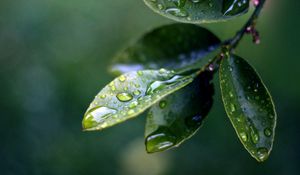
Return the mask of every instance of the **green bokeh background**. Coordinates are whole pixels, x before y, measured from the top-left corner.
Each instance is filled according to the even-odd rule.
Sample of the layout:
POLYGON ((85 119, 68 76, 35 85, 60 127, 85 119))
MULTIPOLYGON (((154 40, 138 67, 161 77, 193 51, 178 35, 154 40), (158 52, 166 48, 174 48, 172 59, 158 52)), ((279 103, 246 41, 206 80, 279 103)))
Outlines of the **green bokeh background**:
MULTIPOLYGON (((173 22, 150 11, 141 0, 14 0, 0 0, 0 84, 1 96, 0 107, 1 122, 0 133, 0 174, 8 175, 21 174, 57 174, 101 174, 148 175, 165 174, 169 175, 190 174, 272 174, 300 174, 300 126, 299 110, 300 102, 299 36, 300 26, 299 14, 300 0, 283 1, 275 0, 268 1, 260 19, 258 27, 262 36, 260 45, 252 45, 250 36, 246 36, 236 52, 248 59, 261 75, 272 94, 278 111, 278 123, 276 137, 272 154, 267 162, 259 164, 245 151, 238 140, 222 106, 217 82, 214 106, 203 126, 195 136, 180 147, 160 154, 147 155, 144 150, 143 137, 145 118, 142 116, 101 132, 81 132, 82 116, 95 94, 113 78, 107 71, 107 66, 115 52, 132 40, 154 27, 173 22)), ((225 23, 204 25, 223 39, 230 38, 247 19, 247 15, 225 23)))

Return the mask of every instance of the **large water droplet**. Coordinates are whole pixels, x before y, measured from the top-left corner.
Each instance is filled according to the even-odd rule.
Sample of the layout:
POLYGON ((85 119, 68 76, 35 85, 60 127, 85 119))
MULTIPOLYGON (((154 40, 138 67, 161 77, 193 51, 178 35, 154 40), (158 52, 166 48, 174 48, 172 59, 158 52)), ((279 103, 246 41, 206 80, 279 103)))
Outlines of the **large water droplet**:
POLYGON ((133 96, 131 94, 123 92, 124 93, 118 93, 116 97, 117 97, 119 101, 123 102, 127 102, 133 99, 133 96))
POLYGON ((167 85, 170 85, 177 82, 181 77, 182 79, 182 76, 176 75, 171 78, 171 79, 163 81, 155 81, 151 83, 150 84, 147 89, 146 93, 147 95, 151 95, 159 91, 164 89, 167 85))
POLYGON ((156 152, 165 150, 175 145, 176 141, 176 137, 170 132, 168 128, 164 127, 159 127, 156 131, 150 134, 146 139, 147 152, 156 152))
POLYGON ((110 108, 106 107, 103 107, 99 106, 101 107, 96 107, 88 111, 84 117, 83 122, 83 128, 86 129, 87 129, 99 126, 104 128, 105 126, 105 120, 113 114, 117 112, 115 109, 110 108), (101 125, 102 123, 102 127, 101 125))

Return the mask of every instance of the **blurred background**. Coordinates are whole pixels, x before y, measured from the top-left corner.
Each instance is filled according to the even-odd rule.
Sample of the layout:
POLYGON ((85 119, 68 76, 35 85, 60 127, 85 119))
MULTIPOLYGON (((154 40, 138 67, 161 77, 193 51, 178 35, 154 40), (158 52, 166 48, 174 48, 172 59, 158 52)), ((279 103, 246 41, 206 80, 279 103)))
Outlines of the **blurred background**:
MULTIPOLYGON (((246 36, 236 52, 247 59, 261 75, 272 94, 278 111, 278 121, 276 137, 272 154, 265 163, 259 164, 244 150, 228 120, 221 103, 219 90, 217 89, 213 108, 203 126, 195 136, 180 147, 163 153, 149 155, 145 153, 143 137, 145 117, 140 117, 100 132, 81 132, 81 122, 84 112, 98 91, 114 78, 107 73, 107 67, 114 54, 128 43, 154 27, 174 22, 151 12, 140 0, 32 0, 0 0, 0 87, 1 93, 0 110, 2 125, 0 129, 0 174, 8 175, 21 174, 58 174, 80 174, 161 175, 202 174, 272 174, 280 174, 291 175, 300 173, 300 126, 299 108, 300 102, 299 36, 300 26, 299 14, 300 0, 281 1, 277 0, 268 1, 259 21, 258 29, 261 33, 261 45, 253 45, 250 37, 246 36)), ((247 19, 247 15, 225 23, 203 25, 223 39, 230 38, 247 19)))

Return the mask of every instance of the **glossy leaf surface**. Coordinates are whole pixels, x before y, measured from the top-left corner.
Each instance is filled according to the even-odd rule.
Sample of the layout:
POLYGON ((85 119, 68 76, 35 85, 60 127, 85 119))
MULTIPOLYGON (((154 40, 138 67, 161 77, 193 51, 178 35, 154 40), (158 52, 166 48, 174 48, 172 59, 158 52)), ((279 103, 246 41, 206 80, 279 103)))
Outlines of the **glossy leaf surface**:
POLYGON ((268 157, 272 148, 274 138, 276 121, 276 111, 271 97, 267 89, 259 76, 253 68, 243 59, 237 56, 233 55, 228 58, 224 58, 221 63, 220 70, 220 83, 222 94, 222 96, 226 112, 240 140, 251 155, 259 162, 265 161, 268 157))
POLYGON ((177 21, 191 23, 203 23, 221 21, 229 19, 247 12, 249 5, 249 0, 144 0, 147 6, 148 6, 154 11, 164 16, 177 21))
POLYGON ((191 137, 200 127, 204 118, 205 118, 211 108, 213 100, 213 85, 209 82, 212 78, 212 72, 205 71, 201 73, 192 83, 169 96, 166 97, 150 108, 147 118, 146 126, 145 131, 145 140, 146 148, 147 152, 151 153, 156 152, 163 151, 179 145, 187 139, 191 137))
POLYGON ((111 66, 112 72, 119 74, 134 70, 151 69, 158 69, 162 68, 171 69, 181 69, 190 66, 195 66, 195 63, 201 67, 206 64, 209 58, 203 59, 207 54, 216 49, 220 41, 213 33, 206 29, 192 24, 183 24, 177 23, 175 24, 168 25, 157 28, 141 37, 141 38, 117 54, 113 61, 113 65, 111 66))
POLYGON ((147 70, 127 73, 118 77, 101 90, 90 105, 84 117, 82 124, 84 130, 100 130, 114 125, 136 116, 141 113, 164 97, 190 83, 194 79, 193 75, 177 75, 172 71, 162 69, 160 70, 147 70))

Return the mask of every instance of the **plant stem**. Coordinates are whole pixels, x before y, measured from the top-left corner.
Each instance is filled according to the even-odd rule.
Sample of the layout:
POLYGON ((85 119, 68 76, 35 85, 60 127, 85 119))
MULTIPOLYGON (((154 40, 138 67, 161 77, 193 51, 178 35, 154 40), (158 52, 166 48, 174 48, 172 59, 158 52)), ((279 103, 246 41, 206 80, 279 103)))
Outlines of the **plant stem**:
POLYGON ((219 66, 220 62, 227 53, 228 55, 228 52, 232 52, 238 45, 243 37, 248 31, 249 27, 253 29, 254 29, 257 20, 264 5, 266 1, 267 0, 257 0, 258 4, 257 4, 253 13, 251 16, 242 28, 237 32, 235 36, 221 44, 221 47, 222 51, 216 56, 211 60, 209 62, 205 67, 205 69, 211 70, 210 67, 213 66, 213 70, 216 71, 219 66))
POLYGON ((235 49, 238 45, 241 40, 247 31, 248 27, 255 26, 256 22, 263 7, 266 1, 267 0, 259 0, 259 4, 256 7, 252 15, 247 22, 242 28, 241 30, 237 32, 237 33, 233 38, 228 41, 226 45, 230 46, 229 47, 229 50, 235 49))

